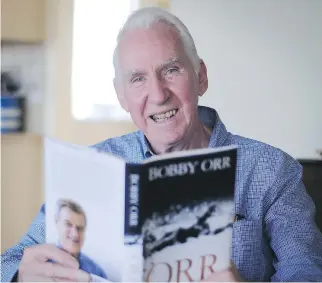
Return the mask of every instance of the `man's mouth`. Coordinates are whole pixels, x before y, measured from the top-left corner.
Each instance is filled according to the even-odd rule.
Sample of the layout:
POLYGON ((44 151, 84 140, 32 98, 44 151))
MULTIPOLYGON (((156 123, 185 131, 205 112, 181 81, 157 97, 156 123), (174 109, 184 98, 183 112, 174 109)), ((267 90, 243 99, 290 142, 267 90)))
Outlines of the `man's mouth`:
POLYGON ((163 113, 152 115, 149 117, 156 122, 162 122, 170 119, 177 113, 178 109, 174 109, 163 113))
POLYGON ((69 241, 74 245, 79 245, 80 241, 78 240, 76 240, 69 238, 69 241))

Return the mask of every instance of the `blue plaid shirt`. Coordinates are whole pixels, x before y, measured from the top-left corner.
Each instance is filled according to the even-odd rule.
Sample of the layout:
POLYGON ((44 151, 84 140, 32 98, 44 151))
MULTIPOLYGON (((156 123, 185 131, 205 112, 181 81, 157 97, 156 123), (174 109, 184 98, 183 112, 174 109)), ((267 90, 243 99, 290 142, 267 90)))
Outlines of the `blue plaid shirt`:
MULTIPOLYGON (((209 147, 216 147, 230 145, 238 145, 238 152, 235 202, 236 213, 243 215, 245 218, 234 223, 232 245, 232 259, 244 279, 248 281, 322 281, 322 236, 314 221, 315 211, 314 203, 307 193, 301 179, 302 169, 298 162, 282 151, 266 144, 229 133, 220 119, 216 111, 210 108, 199 106, 199 115, 204 124, 213 129, 210 141, 209 147)), ((45 207, 44 204, 26 233, 17 244, 3 253, 1 257, 2 270, 1 275, 2 281, 11 281, 17 272, 20 261, 23 255, 24 248, 35 244, 44 243, 45 239, 44 221, 45 207)), ((131 162, 138 163, 152 155, 151 151, 142 132, 138 131, 120 137, 112 138, 94 145, 98 151, 109 152, 119 155, 131 162)))

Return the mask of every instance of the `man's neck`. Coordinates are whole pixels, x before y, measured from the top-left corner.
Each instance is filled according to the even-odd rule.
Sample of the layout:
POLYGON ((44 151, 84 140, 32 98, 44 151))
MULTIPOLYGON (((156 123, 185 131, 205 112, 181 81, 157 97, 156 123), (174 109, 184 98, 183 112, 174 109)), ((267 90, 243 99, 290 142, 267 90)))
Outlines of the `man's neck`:
POLYGON ((151 144, 152 149, 155 154, 159 154, 172 152, 179 151, 194 149, 202 148, 206 148, 209 146, 209 142, 211 134, 211 130, 209 129, 199 121, 197 125, 190 130, 190 135, 186 135, 188 136, 184 140, 172 145, 153 145, 151 144))
MULTIPOLYGON (((72 256, 78 260, 80 255, 80 251, 79 253, 71 253, 71 257, 72 256)), ((65 250, 59 242, 56 244, 57 247, 69 253, 69 252, 65 250)))

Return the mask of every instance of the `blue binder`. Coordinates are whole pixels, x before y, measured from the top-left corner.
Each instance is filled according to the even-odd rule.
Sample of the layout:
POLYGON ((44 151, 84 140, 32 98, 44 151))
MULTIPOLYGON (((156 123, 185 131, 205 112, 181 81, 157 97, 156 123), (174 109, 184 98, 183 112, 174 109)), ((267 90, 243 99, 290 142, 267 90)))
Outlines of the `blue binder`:
POLYGON ((11 133, 24 132, 25 130, 26 119, 25 102, 25 97, 13 96, 1 96, 1 133, 11 133))

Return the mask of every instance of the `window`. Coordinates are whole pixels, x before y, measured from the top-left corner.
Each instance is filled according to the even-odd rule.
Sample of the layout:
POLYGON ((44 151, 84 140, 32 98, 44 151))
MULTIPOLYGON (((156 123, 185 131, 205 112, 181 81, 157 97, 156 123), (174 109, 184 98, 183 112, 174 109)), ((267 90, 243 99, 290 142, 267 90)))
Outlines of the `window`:
POLYGON ((119 0, 115 1, 105 0, 76 0, 74 4, 73 37, 72 78, 72 113, 76 120, 104 120, 108 119, 117 120, 130 119, 129 115, 120 107, 113 85, 114 70, 113 65, 113 52, 115 47, 117 34, 126 18, 138 5, 138 0, 119 0))

